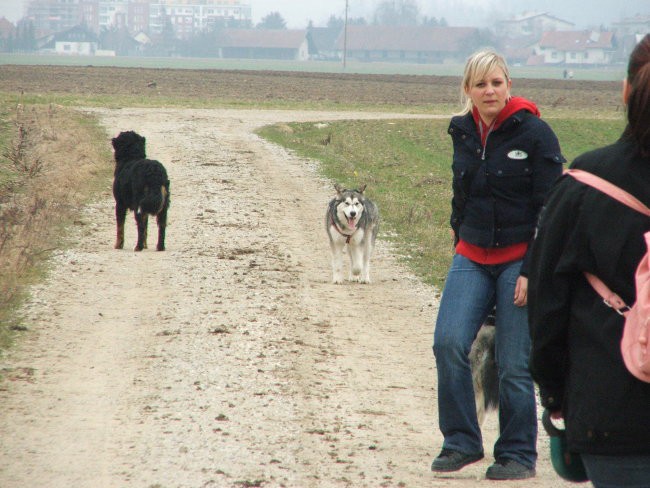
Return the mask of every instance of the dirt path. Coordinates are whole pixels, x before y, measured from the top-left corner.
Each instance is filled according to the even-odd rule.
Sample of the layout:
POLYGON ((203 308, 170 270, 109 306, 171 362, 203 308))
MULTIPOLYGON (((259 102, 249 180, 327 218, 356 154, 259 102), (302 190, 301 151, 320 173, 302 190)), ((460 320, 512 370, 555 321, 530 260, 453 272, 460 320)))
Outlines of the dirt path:
MULTIPOLYGON (((430 346, 436 306, 433 290, 423 286, 398 265, 385 244, 380 242, 372 262, 372 285, 330 284, 329 251, 322 222, 325 206, 332 194, 331 183, 316 177, 312 165, 252 135, 253 128, 272 122, 343 118, 351 114, 272 111, 122 109, 95 111, 112 135, 131 128, 146 136, 149 156, 163 161, 170 175, 172 194, 166 253, 114 251, 113 202, 108 187, 100 202, 87 208, 74 233, 76 246, 55 256, 50 279, 36 289, 25 311, 29 328, 25 342, 0 364, 7 381, 0 385, 0 488, 189 487, 477 487, 491 458, 446 478, 433 477, 428 466, 442 444, 436 426, 434 365, 430 346)), ((541 435, 539 477, 510 487, 564 486, 553 475, 548 460, 546 438, 541 435)), ((486 452, 490 453, 497 422, 491 418, 486 427, 486 452)), ((126 248, 135 245, 134 226, 128 218, 126 248)))

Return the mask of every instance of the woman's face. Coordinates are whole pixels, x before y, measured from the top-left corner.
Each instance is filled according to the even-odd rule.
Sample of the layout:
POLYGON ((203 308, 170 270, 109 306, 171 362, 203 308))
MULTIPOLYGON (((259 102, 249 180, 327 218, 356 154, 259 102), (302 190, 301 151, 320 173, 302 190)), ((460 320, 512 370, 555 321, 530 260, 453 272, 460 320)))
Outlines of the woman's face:
POLYGON ((510 96, 511 81, 507 79, 502 69, 496 66, 492 71, 488 72, 483 79, 474 80, 472 85, 466 90, 468 95, 485 123, 491 124, 500 112, 505 106, 510 96))

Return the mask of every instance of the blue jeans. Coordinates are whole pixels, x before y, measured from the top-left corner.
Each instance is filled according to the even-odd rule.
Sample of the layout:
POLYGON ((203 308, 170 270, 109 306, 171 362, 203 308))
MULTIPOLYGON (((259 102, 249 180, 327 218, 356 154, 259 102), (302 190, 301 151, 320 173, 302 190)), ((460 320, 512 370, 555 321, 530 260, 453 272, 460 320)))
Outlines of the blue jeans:
POLYGON ((582 460, 590 480, 595 488, 648 488, 650 485, 650 456, 609 456, 585 454, 581 454, 582 460))
POLYGON ((528 369, 530 342, 526 308, 514 305, 514 292, 521 266, 521 260, 498 265, 480 265, 460 255, 454 255, 442 296, 435 329, 433 349, 436 361, 438 378, 438 404, 439 426, 444 438, 443 447, 469 454, 483 452, 482 434, 478 424, 469 358, 469 351, 480 327, 490 311, 496 305, 496 354, 499 382, 499 436, 494 447, 494 458, 499 459, 510 458, 529 468, 534 468, 536 464, 537 417, 534 384, 528 369))

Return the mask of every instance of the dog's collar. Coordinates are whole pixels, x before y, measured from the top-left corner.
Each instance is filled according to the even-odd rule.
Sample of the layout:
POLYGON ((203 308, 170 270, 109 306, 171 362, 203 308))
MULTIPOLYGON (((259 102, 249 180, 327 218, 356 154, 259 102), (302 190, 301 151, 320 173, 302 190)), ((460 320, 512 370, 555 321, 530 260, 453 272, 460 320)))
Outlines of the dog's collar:
POLYGON ((355 228, 355 229, 351 234, 347 234, 342 231, 339 227, 335 221, 333 216, 330 216, 331 223, 337 231, 340 234, 345 237, 346 237, 346 243, 349 244, 351 238, 358 229, 359 228, 355 228))

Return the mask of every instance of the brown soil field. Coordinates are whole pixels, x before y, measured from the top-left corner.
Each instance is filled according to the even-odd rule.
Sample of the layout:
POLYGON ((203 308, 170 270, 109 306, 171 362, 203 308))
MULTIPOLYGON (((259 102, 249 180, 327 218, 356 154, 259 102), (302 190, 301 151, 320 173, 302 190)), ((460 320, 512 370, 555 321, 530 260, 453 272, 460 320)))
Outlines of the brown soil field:
MULTIPOLYGON (((235 101, 253 103, 295 103, 306 102, 348 105, 369 104, 382 106, 425 107, 439 105, 454 105, 459 103, 459 78, 446 76, 402 75, 374 75, 271 71, 186 70, 95 67, 35 66, 5 65, 0 68, 0 86, 2 91, 17 92, 32 95, 123 96, 144 97, 154 105, 157 99, 163 102, 177 96, 185 100, 202 100, 209 104, 221 101, 235 101)), ((598 107, 602 112, 621 109, 620 82, 564 80, 514 79, 513 94, 527 97, 536 102, 542 110, 553 108, 576 110, 598 107)))
MULTIPOLYGON (((0 488, 99 488, 241 488, 471 488, 491 485, 484 473, 493 459, 492 447, 498 435, 498 415, 491 413, 482 428, 486 458, 458 472, 440 475, 430 472, 430 463, 442 446, 437 424, 435 368, 431 347, 438 291, 423 284, 401 265, 381 233, 372 262, 372 284, 332 284, 329 248, 323 224, 324 211, 334 193, 333 182, 318 176, 317 165, 256 136, 257 128, 274 123, 437 117, 421 111, 458 104, 458 79, 422 76, 381 76, 267 72, 127 69, 118 68, 1 66, 0 91, 23 93, 27 102, 14 109, 28 111, 34 99, 59 103, 65 94, 80 112, 97 120, 108 136, 132 129, 147 137, 147 155, 164 163, 171 179, 172 202, 165 253, 132 251, 135 227, 129 216, 125 250, 115 250, 114 204, 109 177, 66 231, 69 247, 52 250, 47 278, 33 286, 20 312, 24 326, 15 346, 0 358, 0 488), (90 108, 96 95, 114 96, 118 106, 90 108), (217 105, 237 101, 245 110, 217 105)), ((616 111, 620 88, 617 83, 515 80, 515 93, 535 100, 544 109, 616 111)), ((60 134, 59 104, 43 106, 42 130, 34 131, 42 140, 48 185, 59 185, 51 176, 55 168, 97 158, 83 145, 91 138, 83 132, 60 134)), ((536 478, 507 484, 508 488, 569 488, 550 467, 548 438, 540 428, 536 478)), ((57 190, 74 194, 73 182, 57 190)))

